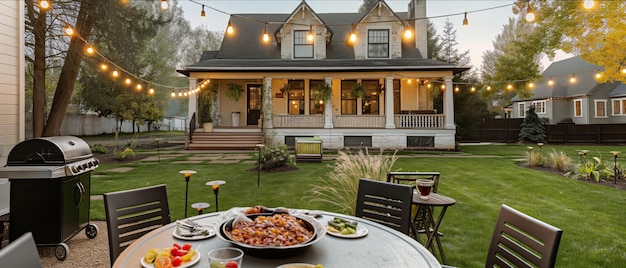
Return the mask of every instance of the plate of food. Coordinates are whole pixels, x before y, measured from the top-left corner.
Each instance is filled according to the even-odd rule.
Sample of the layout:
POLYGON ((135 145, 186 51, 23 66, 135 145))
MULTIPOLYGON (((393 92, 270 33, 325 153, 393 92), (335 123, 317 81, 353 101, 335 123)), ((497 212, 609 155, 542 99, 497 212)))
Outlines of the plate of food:
POLYGON ((140 262, 143 268, 153 268, 157 266, 154 264, 158 262, 163 264, 168 263, 172 266, 179 268, 183 268, 190 267, 194 265, 200 261, 201 254, 194 249, 192 249, 190 244, 186 244, 182 246, 175 244, 169 248, 152 248, 141 258, 140 262), (168 256, 162 256, 166 254, 159 254, 164 251, 168 251, 170 252, 168 256))
POLYGON ((271 213, 260 213, 256 214, 240 215, 215 226, 217 235, 223 240, 230 243, 243 250, 249 255, 262 258, 278 258, 291 256, 312 245, 321 239, 326 232, 323 225, 313 218, 305 215, 291 215, 286 211, 275 211, 271 213))
POLYGON ((358 224, 358 222, 336 217, 333 219, 328 221, 326 228, 328 234, 332 236, 343 238, 358 238, 366 236, 368 233, 368 229, 363 226, 358 224))

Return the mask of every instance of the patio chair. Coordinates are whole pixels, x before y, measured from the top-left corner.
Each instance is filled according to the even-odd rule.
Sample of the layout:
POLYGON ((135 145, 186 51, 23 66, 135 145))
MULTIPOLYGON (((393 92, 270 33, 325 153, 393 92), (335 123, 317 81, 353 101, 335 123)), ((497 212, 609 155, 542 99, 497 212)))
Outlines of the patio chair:
POLYGON ((432 192, 437 193, 438 185, 440 176, 440 172, 388 172, 386 177, 386 181, 389 182, 403 184, 409 183, 410 184, 415 184, 415 180, 419 178, 420 179, 428 179, 433 181, 434 183, 432 188, 432 192))
POLYGON ((413 191, 412 186, 375 181, 367 179, 360 179, 358 189, 356 208, 355 216, 367 219, 384 225, 408 235, 410 226, 411 216, 411 210, 413 191))
POLYGON ((17 267, 36 268, 40 268, 44 266, 41 264, 39 255, 34 239, 31 232, 27 232, 22 235, 17 239, 13 241, 6 247, 0 251, 0 262, 3 267, 17 267))
POLYGON ((485 267, 493 267, 497 265, 499 267, 554 267, 557 253, 562 233, 562 230, 538 220, 503 204, 501 207, 490 246, 485 267))
POLYGON ((134 241, 149 232, 162 226, 170 223, 170 214, 165 184, 155 186, 103 194, 105 206, 107 225, 109 244, 111 266, 123 250, 134 241))

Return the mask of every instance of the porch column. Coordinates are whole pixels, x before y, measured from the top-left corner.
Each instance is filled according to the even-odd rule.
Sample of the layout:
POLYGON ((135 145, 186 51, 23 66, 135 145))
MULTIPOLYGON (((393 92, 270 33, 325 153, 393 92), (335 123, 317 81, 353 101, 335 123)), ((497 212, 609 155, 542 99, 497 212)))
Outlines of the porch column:
MULTIPOLYGON (((331 95, 329 99, 325 101, 324 106, 325 104, 324 113, 324 128, 333 128, 333 124, 332 119, 333 118, 332 111, 332 92, 331 95)), ((325 77, 323 81, 331 87, 331 93, 333 88, 332 81, 332 77, 325 77)))
MULTIPOLYGON (((188 98, 189 102, 188 107, 188 120, 191 120, 192 115, 196 112, 196 122, 194 122, 197 126, 198 118, 198 113, 197 115, 198 106, 197 108, 198 103, 197 99, 198 95, 196 94, 188 94, 188 98)), ((189 82, 189 91, 190 91, 194 90, 197 86, 197 79, 195 78, 190 77, 188 78, 189 82)))
POLYGON ((444 105, 445 125, 445 129, 455 129, 454 117, 454 113, 453 90, 453 85, 452 80, 453 76, 447 76, 443 79, 445 79, 445 84, 446 86, 444 100, 444 105))
POLYGON ((272 77, 265 77, 264 82, 262 96, 263 100, 261 109, 262 111, 263 129, 273 129, 272 116, 273 107, 272 106, 272 77))
POLYGON ((393 77, 386 77, 385 80, 385 122, 386 120, 385 128, 395 128, 394 115, 394 103, 393 94, 394 90, 393 85, 393 77))

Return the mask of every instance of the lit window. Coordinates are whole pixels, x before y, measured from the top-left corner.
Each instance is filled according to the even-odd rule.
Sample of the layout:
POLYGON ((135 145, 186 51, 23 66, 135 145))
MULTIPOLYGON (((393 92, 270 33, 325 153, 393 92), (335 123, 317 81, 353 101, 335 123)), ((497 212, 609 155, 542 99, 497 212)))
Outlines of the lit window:
POLYGON ((324 80, 310 80, 309 84, 310 108, 309 114, 313 115, 318 114, 324 114, 324 110, 325 104, 323 100, 316 100, 315 95, 315 91, 313 90, 319 86, 324 84, 324 80))
POLYGON ((595 100, 595 117, 600 118, 606 118, 607 116, 606 109, 606 105, 607 101, 605 100, 595 100))
POLYGON ((544 100, 540 101, 536 101, 532 102, 532 106, 533 105, 535 109, 535 113, 540 114, 546 114, 546 101, 544 100))
POLYGON ((574 102, 574 117, 581 117, 583 116, 582 99, 575 99, 574 102))
POLYGON ((292 80, 288 82, 290 90, 287 92, 288 106, 288 114, 304 114, 304 80, 292 80))
POLYGON ((518 118, 524 118, 526 113, 525 104, 526 103, 520 102, 522 103, 518 103, 518 110, 517 108, 518 114, 518 118))
POLYGON ((389 58, 389 30, 368 30, 368 58, 389 58))
POLYGON ((295 31, 294 32, 294 58, 313 58, 313 41, 310 41, 307 39, 308 31, 304 30, 297 30, 295 31))
POLYGON ((356 84, 356 80, 342 80, 341 83, 341 114, 346 115, 357 115, 357 98, 352 96, 350 93, 354 84, 356 84))
POLYGON ((613 114, 611 115, 626 115, 626 98, 622 98, 618 99, 614 99, 612 100, 613 106, 613 114))
POLYGON ((364 96, 362 99, 362 114, 366 114, 379 115, 379 105, 380 95, 382 87, 380 87, 378 80, 365 80, 362 82, 364 90, 364 96))

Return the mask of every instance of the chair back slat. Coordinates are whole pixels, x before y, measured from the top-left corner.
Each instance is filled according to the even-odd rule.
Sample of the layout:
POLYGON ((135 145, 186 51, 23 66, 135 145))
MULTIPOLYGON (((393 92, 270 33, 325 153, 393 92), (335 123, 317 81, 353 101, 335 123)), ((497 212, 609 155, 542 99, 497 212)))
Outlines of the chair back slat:
POLYGON ((414 184, 416 179, 428 179, 433 181, 432 192, 437 193, 440 176, 440 172, 388 172, 386 178, 387 182, 404 184, 409 183, 414 184))
POLYGON ((494 267, 494 263, 499 267, 554 267, 556 261, 556 257, 562 234, 562 230, 529 216, 506 205, 502 205, 493 235, 487 259, 486 267, 494 267))
POLYGON ((110 260, 112 266, 115 260, 124 249, 135 240, 147 233, 162 226, 170 223, 170 215, 166 189, 164 184, 155 186, 103 194, 104 198, 105 207, 109 240, 110 260))
POLYGON ((395 184, 364 179, 360 179, 358 191, 355 216, 371 220, 377 222, 404 233, 408 235, 409 231, 412 200, 413 191, 413 187, 406 185, 395 184))

